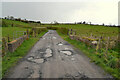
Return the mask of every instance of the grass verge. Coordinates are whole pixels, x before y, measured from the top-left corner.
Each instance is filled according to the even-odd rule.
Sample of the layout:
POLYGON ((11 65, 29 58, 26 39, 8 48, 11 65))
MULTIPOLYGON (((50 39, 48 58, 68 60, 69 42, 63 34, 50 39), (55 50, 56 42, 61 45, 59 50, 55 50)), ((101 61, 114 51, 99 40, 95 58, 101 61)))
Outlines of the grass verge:
POLYGON ((26 55, 26 54, 32 47, 39 39, 39 38, 45 34, 47 32, 42 32, 37 36, 39 37, 31 37, 27 40, 24 41, 19 48, 17 48, 15 52, 12 53, 8 52, 7 55, 2 58, 2 77, 4 77, 7 72, 8 72, 11 67, 15 66, 19 59, 22 58, 24 58, 22 57, 26 55))
MULTIPOLYGON (((84 53, 86 54, 84 55, 87 55, 91 60, 91 62, 93 62, 97 65, 98 65, 103 68, 103 69, 114 77, 118 79, 120 79, 120 68, 111 68, 111 66, 115 63, 114 60, 110 62, 109 59, 106 63, 104 56, 103 58, 104 53, 101 52, 101 53, 96 54, 96 53, 95 49, 92 48, 87 46, 86 44, 79 41, 73 40, 70 39, 68 35, 65 35, 61 33, 58 31, 57 31, 60 36, 65 40, 67 41, 74 46, 80 50, 84 53)), ((111 57, 110 55, 109 57, 111 57)))

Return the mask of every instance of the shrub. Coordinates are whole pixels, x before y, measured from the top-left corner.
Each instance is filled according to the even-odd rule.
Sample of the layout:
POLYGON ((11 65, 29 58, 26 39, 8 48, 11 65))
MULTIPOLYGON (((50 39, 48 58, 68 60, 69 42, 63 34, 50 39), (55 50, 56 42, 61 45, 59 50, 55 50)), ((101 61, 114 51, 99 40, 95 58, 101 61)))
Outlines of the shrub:
POLYGON ((8 26, 6 22, 2 20, 2 27, 8 27, 8 26))

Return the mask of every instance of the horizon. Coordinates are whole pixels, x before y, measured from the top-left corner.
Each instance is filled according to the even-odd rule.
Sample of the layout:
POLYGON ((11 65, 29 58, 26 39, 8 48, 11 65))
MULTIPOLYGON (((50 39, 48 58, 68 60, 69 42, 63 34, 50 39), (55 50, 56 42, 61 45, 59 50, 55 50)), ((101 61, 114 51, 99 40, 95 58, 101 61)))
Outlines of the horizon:
POLYGON ((72 23, 84 21, 87 22, 92 22, 92 24, 98 24, 100 25, 104 23, 106 25, 118 25, 119 21, 118 23, 118 3, 116 3, 117 1, 113 3, 113 1, 112 0, 108 2, 106 1, 96 1, 92 0, 90 3, 90 1, 72 2, 2 2, 2 17, 8 16, 12 16, 29 20, 36 21, 41 21, 41 23, 50 23, 56 21, 60 23, 72 23))

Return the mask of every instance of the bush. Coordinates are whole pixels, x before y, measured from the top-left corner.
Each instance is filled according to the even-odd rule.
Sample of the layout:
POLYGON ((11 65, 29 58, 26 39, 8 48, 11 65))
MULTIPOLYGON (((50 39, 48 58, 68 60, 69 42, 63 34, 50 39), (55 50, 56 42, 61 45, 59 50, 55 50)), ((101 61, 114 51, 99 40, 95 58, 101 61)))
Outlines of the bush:
POLYGON ((8 27, 8 26, 6 22, 2 20, 2 27, 8 27))

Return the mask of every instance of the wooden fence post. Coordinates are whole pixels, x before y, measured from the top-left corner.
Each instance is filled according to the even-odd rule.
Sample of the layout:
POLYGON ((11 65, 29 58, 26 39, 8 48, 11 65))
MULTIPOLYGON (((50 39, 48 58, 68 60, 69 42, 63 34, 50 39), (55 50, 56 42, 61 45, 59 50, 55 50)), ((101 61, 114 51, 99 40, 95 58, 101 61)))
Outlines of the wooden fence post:
POLYGON ((29 37, 29 31, 28 28, 26 32, 27 34, 27 41, 29 37))
POLYGON ((101 40, 100 43, 100 48, 103 48, 103 39, 102 41, 103 37, 101 35, 100 40, 101 40))
POLYGON ((76 36, 76 32, 75 30, 75 34, 76 36))
POLYGON ((10 42, 10 38, 8 34, 8 42, 10 42))
POLYGON ((32 37, 34 37, 34 30, 32 30, 32 37))
POLYGON ((71 28, 70 35, 72 35, 72 30, 71 28))
POLYGON ((91 32, 91 37, 89 38, 93 38, 93 34, 91 32))
POLYGON ((3 56, 7 53, 8 49, 7 40, 6 42, 5 38, 2 38, 2 56, 3 56))
POLYGON ((110 41, 110 37, 109 36, 107 41, 106 48, 106 52, 105 52, 107 55, 109 46, 110 41))
POLYGON ((36 30, 34 36, 36 37, 36 30))
POLYGON ((101 39, 100 37, 96 47, 96 54, 98 51, 99 49, 100 51, 101 39))

